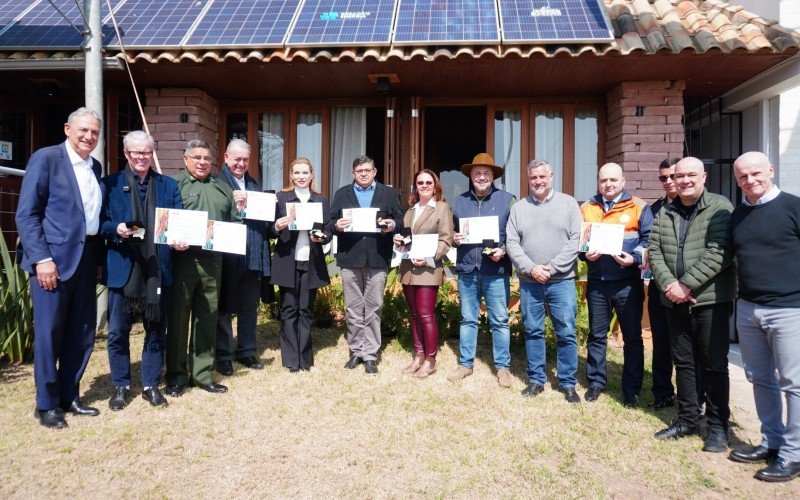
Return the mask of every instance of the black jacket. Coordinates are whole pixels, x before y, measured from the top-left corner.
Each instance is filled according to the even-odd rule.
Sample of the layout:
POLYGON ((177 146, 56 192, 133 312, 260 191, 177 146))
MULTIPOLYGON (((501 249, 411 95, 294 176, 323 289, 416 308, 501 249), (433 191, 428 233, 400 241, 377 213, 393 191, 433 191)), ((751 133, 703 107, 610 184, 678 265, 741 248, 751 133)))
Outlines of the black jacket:
MULTIPOLYGON (((296 264, 294 256, 298 235, 298 231, 292 231, 287 228, 281 231, 276 231, 273 224, 270 230, 272 236, 278 238, 275 247, 272 260, 272 266, 271 283, 283 287, 295 288, 295 274, 296 264)), ((324 256, 322 245, 310 241, 310 251, 308 277, 309 281, 309 288, 317 288, 327 285, 330 280, 324 256)), ((308 201, 322 203, 322 208, 324 225, 323 230, 327 243, 332 237, 332 225, 330 217, 330 207, 327 198, 320 194, 312 192, 308 201)), ((286 203, 300 202, 294 190, 278 192, 277 197, 276 220, 286 216, 286 203)))
MULTIPOLYGON (((388 269, 391 261, 393 244, 392 242, 393 234, 399 231, 403 223, 403 211, 400 205, 398 194, 394 188, 376 182, 372 200, 370 206, 386 212, 386 219, 392 219, 395 223, 395 230, 390 233, 359 233, 339 232, 333 228, 337 235, 337 252, 336 256, 337 264, 340 268, 360 268, 366 266, 379 269, 388 269)), ((349 184, 339 189, 334 196, 331 209, 332 226, 342 216, 343 209, 360 207, 359 203, 354 190, 354 184, 349 184)))

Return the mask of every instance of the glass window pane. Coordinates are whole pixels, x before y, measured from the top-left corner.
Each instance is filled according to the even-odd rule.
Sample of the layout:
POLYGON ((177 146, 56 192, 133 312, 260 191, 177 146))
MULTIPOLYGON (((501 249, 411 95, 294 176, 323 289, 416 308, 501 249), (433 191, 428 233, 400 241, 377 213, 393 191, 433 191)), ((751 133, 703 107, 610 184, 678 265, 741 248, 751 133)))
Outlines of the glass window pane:
POLYGON ((226 119, 226 145, 233 139, 240 139, 247 142, 248 121, 248 117, 247 113, 228 113, 226 119))
POLYGON ((259 165, 262 188, 278 191, 284 186, 284 141, 285 137, 284 122, 284 116, 281 112, 272 114, 260 114, 259 119, 258 137, 259 141, 259 165))
POLYGON ((26 167, 26 160, 25 156, 28 148, 27 144, 28 136, 26 126, 26 114, 22 112, 14 112, 0 111, 0 166, 24 170, 26 167))
POLYGON ((574 147, 575 155, 574 161, 575 169, 575 176, 574 197, 579 200, 587 200, 597 193, 597 173, 598 167, 597 163, 598 153, 598 114, 596 110, 575 110, 575 143, 574 147))
POLYGON ((535 121, 535 158, 547 161, 555 175, 552 186, 555 191, 563 191, 562 183, 563 177, 563 117, 561 111, 551 110, 545 110, 543 111, 537 111, 535 121))
POLYGON ((521 153, 520 149, 521 137, 521 123, 522 115, 521 111, 497 111, 494 116, 495 128, 495 138, 494 151, 496 164, 504 168, 504 174, 495 184, 499 187, 513 194, 520 199, 520 175, 521 153))
POLYGON ((314 184, 317 190, 320 189, 322 149, 322 117, 321 113, 297 113, 296 145, 297 157, 304 157, 310 160, 314 170, 314 184))
POLYGON ((330 187, 330 192, 333 193, 342 186, 353 182, 352 172, 352 163, 354 158, 365 153, 366 149, 367 125, 367 111, 365 107, 349 107, 347 108, 334 108, 332 115, 332 157, 330 187))

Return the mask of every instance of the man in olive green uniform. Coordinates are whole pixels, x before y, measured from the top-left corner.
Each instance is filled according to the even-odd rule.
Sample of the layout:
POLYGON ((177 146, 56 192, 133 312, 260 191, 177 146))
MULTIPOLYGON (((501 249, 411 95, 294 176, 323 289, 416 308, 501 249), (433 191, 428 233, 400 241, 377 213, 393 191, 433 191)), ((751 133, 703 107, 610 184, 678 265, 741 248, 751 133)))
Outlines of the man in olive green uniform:
MULTIPOLYGON (((212 374, 218 307, 218 294, 221 276, 221 254, 195 247, 173 255, 174 282, 170 294, 170 307, 166 361, 167 396, 177 397, 181 396, 190 378, 194 385, 212 393, 225 393, 228 387, 213 382, 212 374), (192 320, 190 337, 189 332, 190 315, 192 320), (189 347, 187 360, 187 341, 189 347)), ((173 177, 178 183, 184 209, 208 212, 208 220, 228 221, 240 221, 231 190, 227 183, 211 175, 212 163, 211 148, 205 141, 194 140, 187 143, 184 156, 185 170, 173 177)))

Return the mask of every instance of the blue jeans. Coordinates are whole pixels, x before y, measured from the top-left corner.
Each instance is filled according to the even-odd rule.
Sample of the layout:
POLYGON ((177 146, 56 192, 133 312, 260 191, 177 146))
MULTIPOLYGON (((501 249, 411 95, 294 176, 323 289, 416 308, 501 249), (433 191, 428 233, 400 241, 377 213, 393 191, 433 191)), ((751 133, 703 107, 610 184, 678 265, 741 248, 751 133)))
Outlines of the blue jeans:
MULTIPOLYGON (((129 387, 131 383, 130 336, 132 318, 125 308, 125 301, 122 288, 109 288, 108 311, 109 328, 107 337, 109 361, 112 383, 116 387, 129 387)), ((159 322, 144 322, 145 334, 141 360, 141 371, 142 387, 158 387, 159 381, 164 360, 167 337, 166 330, 168 311, 169 287, 161 287, 161 317, 159 322)))
POLYGON ((481 298, 485 300, 488 317, 493 344, 493 356, 496 369, 509 368, 510 362, 510 338, 508 305, 510 294, 509 275, 492 275, 482 274, 477 270, 472 272, 459 274, 458 281, 458 289, 462 319, 460 325, 460 340, 459 344, 460 352, 459 364, 469 368, 473 367, 476 350, 479 323, 481 298))
POLYGON ((638 395, 642 388, 644 369, 644 355, 641 326, 643 310, 643 285, 640 279, 605 281, 590 278, 587 285, 587 298, 589 313, 590 332, 587 344, 586 377, 589 386, 604 389, 607 383, 606 362, 608 334, 613 311, 616 311, 624 342, 624 361, 621 386, 624 395, 638 395))
POLYGON ((545 372, 546 350, 544 337, 545 305, 549 306, 552 321, 557 339, 557 372, 560 388, 570 388, 576 386, 576 375, 578 364, 577 340, 575 330, 575 323, 577 311, 577 303, 574 280, 570 279, 542 284, 534 282, 520 282, 521 308, 524 319, 525 335, 525 346, 527 358, 527 373, 530 383, 544 385, 547 380, 545 372))

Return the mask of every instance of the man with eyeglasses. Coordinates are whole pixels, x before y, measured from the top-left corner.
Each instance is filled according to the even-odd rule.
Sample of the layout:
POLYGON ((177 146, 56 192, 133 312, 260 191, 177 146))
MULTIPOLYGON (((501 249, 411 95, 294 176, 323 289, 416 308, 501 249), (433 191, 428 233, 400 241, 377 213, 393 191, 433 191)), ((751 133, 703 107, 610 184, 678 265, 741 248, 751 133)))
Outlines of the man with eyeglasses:
MULTIPOLYGON (((234 373, 232 361, 235 353, 236 361, 247 368, 259 370, 265 366, 257 358, 256 328, 257 322, 257 311, 261 293, 262 280, 270 277, 270 249, 268 231, 269 223, 263 221, 246 219, 244 223, 247 228, 247 246, 245 255, 223 254, 222 283, 216 337, 216 370, 222 375, 229 376, 234 373), (232 313, 237 315, 237 346, 234 354, 233 345, 232 313)), ((221 169, 219 179, 226 182, 233 191, 234 202, 239 203, 246 201, 246 191, 262 192, 261 186, 248 172, 250 149, 248 143, 240 139, 234 139, 229 143, 224 155, 225 163, 221 169)))
POLYGON ((486 308, 493 346, 493 357, 498 382, 501 387, 513 387, 514 379, 510 371, 510 337, 508 307, 510 292, 511 261, 506 254, 506 227, 511 208, 516 200, 514 195, 495 186, 493 181, 504 174, 503 168, 494 164, 494 159, 487 153, 480 153, 474 157, 472 163, 461 166, 461 172, 470 179, 470 189, 457 197, 452 207, 457 229, 461 218, 496 217, 498 222, 498 240, 485 248, 482 241, 468 243, 464 241, 466 235, 459 231, 454 236, 454 242, 457 248, 457 257, 455 269, 458 274, 458 288, 461 316, 459 347, 460 351, 458 366, 447 377, 452 383, 461 380, 473 373, 480 319, 480 306, 482 299, 486 301, 486 308))
POLYGON ((355 157, 352 166, 353 183, 340 188, 334 195, 331 212, 337 238, 337 265, 341 268, 346 312, 347 335, 350 357, 344 366, 347 369, 354 369, 363 362, 366 374, 377 374, 378 355, 381 345, 381 314, 387 271, 390 265, 392 254, 392 236, 402 224, 403 213, 396 190, 375 180, 377 170, 372 159, 365 155, 355 157), (353 221, 345 213, 348 208, 377 208, 382 222, 380 231, 372 233, 347 231, 353 221))
POLYGON ((625 188, 625 180, 621 166, 615 163, 607 163, 598 170, 598 194, 581 206, 584 221, 590 223, 618 224, 624 226, 624 236, 621 252, 617 255, 603 255, 595 249, 580 255, 588 264, 587 298, 590 330, 587 345, 586 376, 589 387, 585 394, 585 401, 590 402, 596 401, 607 384, 606 359, 608 334, 613 313, 616 312, 624 341, 624 359, 621 384, 624 406, 637 407, 644 374, 644 353, 641 328, 643 309, 644 291, 639 268, 652 226, 653 216, 647 204, 641 199, 630 194, 625 188))
POLYGON ((706 175, 702 161, 688 156, 676 164, 674 176, 678 196, 658 213, 651 233, 649 251, 651 269, 660 292, 662 304, 666 307, 672 355, 676 370, 678 417, 671 425, 655 434, 657 439, 674 439, 698 433, 698 397, 696 385, 697 359, 704 369, 706 389, 706 415, 709 428, 702 451, 723 453, 727 448, 729 409, 728 349, 732 303, 737 294, 736 268, 733 258, 731 222, 732 205, 725 197, 708 192, 704 186, 706 175))
POLYGON ((153 406, 166 406, 167 402, 158 387, 164 360, 167 339, 166 327, 169 310, 169 291, 173 281, 170 246, 154 244, 156 207, 183 209, 180 193, 174 179, 160 174, 152 169, 155 140, 144 131, 132 131, 123 138, 124 152, 127 164, 123 171, 105 177, 102 181, 106 191, 101 217, 100 231, 107 243, 105 282, 109 289, 108 308, 108 353, 111 379, 115 389, 108 406, 114 411, 122 410, 129 404, 131 383, 130 334, 132 323, 141 317, 145 333, 141 362, 142 397, 153 406))
POLYGON ((547 381, 546 369, 545 320, 546 306, 549 308, 557 339, 557 376, 559 380, 559 389, 569 403, 580 403, 580 397, 576 391, 578 362, 578 352, 575 328, 577 305, 575 283, 582 218, 578 203, 572 196, 555 191, 552 186, 554 175, 549 163, 543 160, 533 160, 527 166, 528 182, 530 194, 513 205, 507 227, 507 252, 520 280, 521 309, 524 319, 528 383, 522 394, 528 397, 535 397, 544 392, 544 386, 547 381))
MULTIPOLYGON (((212 377, 222 259, 221 254, 193 247, 174 256, 173 261, 174 284, 170 293, 171 312, 169 317, 166 362, 167 396, 180 397, 189 383, 211 393, 227 393, 227 387, 213 381, 212 377)), ((209 219, 228 222, 240 220, 231 188, 224 182, 211 173, 212 165, 211 147, 203 140, 192 140, 187 143, 184 154, 185 170, 173 176, 178 184, 184 209, 206 211, 209 219)))

